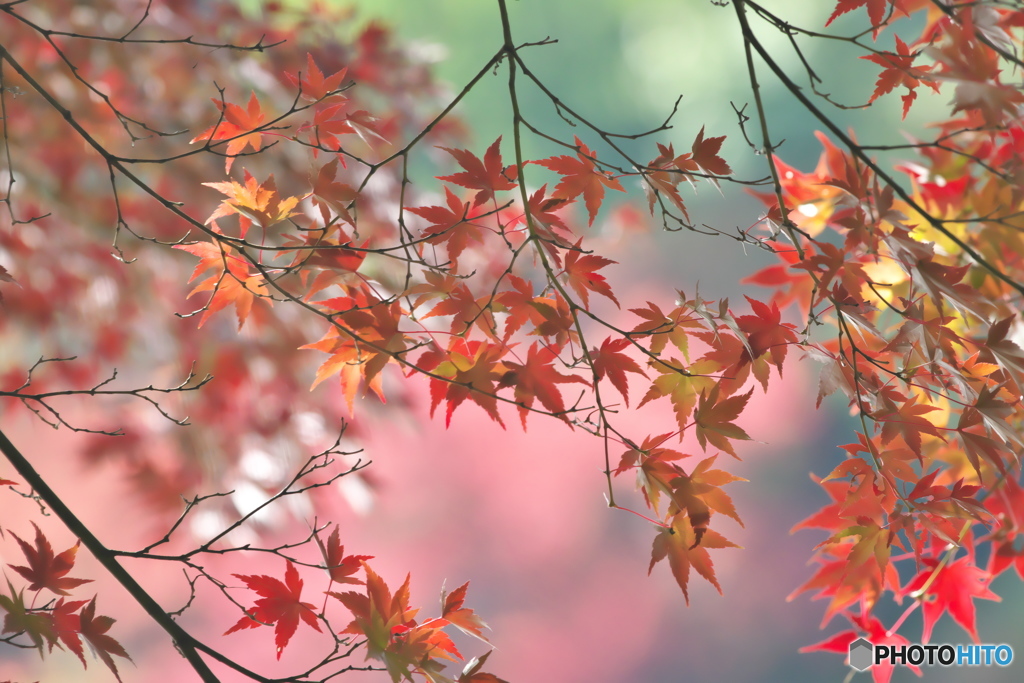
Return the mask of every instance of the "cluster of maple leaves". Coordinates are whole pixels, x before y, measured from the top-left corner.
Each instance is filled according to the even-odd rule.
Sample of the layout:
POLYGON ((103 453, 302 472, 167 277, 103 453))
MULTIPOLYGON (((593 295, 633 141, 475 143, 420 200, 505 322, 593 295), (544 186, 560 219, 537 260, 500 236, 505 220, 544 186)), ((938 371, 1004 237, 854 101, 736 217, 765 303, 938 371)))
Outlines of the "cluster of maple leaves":
MULTIPOLYGON (((30 583, 19 591, 7 578, 8 594, 0 594, 0 606, 5 612, 3 633, 25 634, 41 652, 44 646, 51 652, 55 645, 64 647, 76 655, 86 668, 87 664, 84 654, 83 640, 120 681, 112 655, 130 659, 122 645, 108 633, 115 622, 113 618, 96 614, 96 595, 90 600, 65 600, 73 589, 92 580, 67 576, 73 567, 80 542, 56 555, 51 545, 35 523, 34 545, 28 543, 9 531, 25 555, 29 566, 7 565, 30 583), (44 590, 61 597, 44 605, 35 606, 44 590), (34 592, 32 603, 25 605, 25 590, 34 592)), ((14 481, 0 479, 0 485, 17 485, 14 481)))
MULTIPOLYGON (((393 397, 386 376, 426 382, 432 416, 443 405, 447 425, 467 402, 501 425, 513 409, 525 430, 531 415, 552 417, 604 440, 608 480, 621 475, 634 474, 655 528, 650 568, 665 558, 688 603, 691 568, 721 591, 708 550, 735 546, 712 526, 715 512, 742 522, 724 486, 740 479, 715 465, 721 452, 738 458, 737 443, 752 438, 737 423, 753 392, 781 374, 792 347, 822 365, 818 403, 835 391, 844 394, 862 427, 839 465, 820 482, 832 501, 796 528, 821 528, 831 535, 815 550, 818 571, 799 589, 829 600, 824 622, 841 615, 856 627, 809 648, 840 651, 863 632, 881 642, 908 642, 895 632, 912 610, 922 608, 925 641, 946 612, 977 641, 973 599, 991 598, 990 580, 1013 565, 1024 578, 1024 557, 1018 538, 1024 506, 1019 480, 1024 352, 1017 343, 1024 251, 1020 240, 1024 133, 1018 116, 1024 95, 1001 74, 1019 44, 1024 12, 997 6, 948 7, 922 0, 839 0, 829 22, 866 5, 873 40, 917 12, 926 26, 914 41, 895 36, 892 52, 852 39, 881 70, 868 104, 902 87, 903 117, 914 108, 919 87, 953 86, 953 118, 937 123, 934 140, 913 143, 921 163, 905 164, 909 191, 861 145, 825 120, 820 164, 807 174, 771 157, 772 192, 764 193, 764 234, 744 238, 777 254, 781 261, 746 280, 773 289, 767 301, 748 296, 742 314, 727 302, 678 293, 674 303, 628 307, 632 325, 612 325, 605 312, 622 306, 613 285, 615 261, 595 252, 588 230, 601 215, 608 190, 623 191, 627 177, 645 186, 649 209, 691 227, 683 184, 728 182, 734 173, 720 153, 724 139, 693 131, 688 153, 660 143, 649 163, 634 163, 599 129, 577 118, 629 163, 609 162, 579 137, 557 142, 565 153, 539 159, 521 157, 522 119, 482 153, 441 143, 435 164, 458 166, 421 190, 408 161, 427 136, 443 130, 444 113, 407 138, 404 125, 358 100, 359 87, 376 73, 364 64, 327 68, 311 53, 274 76, 289 87, 291 107, 278 107, 269 93, 222 91, 213 100, 211 124, 192 138, 192 151, 214 154, 227 179, 202 179, 219 203, 199 219, 166 200, 163 207, 203 238, 177 240, 173 247, 199 258, 190 280, 201 327, 228 310, 255 335, 296 320, 280 344, 323 354, 312 387, 329 381, 352 416, 393 397), (643 385, 635 410, 653 402, 671 405, 675 419, 658 434, 633 434, 629 426, 630 383, 643 385), (885 593, 912 602, 897 624, 883 625, 871 611, 885 593), (310 170, 297 173, 285 164, 298 155, 310 170), (691 434, 697 446, 675 446, 691 434)), ((394 594, 361 556, 345 556, 336 527, 320 548, 331 583, 365 585, 365 593, 326 591, 354 616, 340 633, 365 638, 367 656, 382 661, 395 681, 415 675, 443 682, 443 664, 462 657, 443 628, 452 625, 482 639, 482 622, 464 604, 466 585, 442 596, 442 616, 419 623, 409 605, 409 578, 394 594)), ((11 584, 4 632, 26 632, 38 648, 62 643, 81 657, 83 637, 116 673, 110 654, 127 656, 105 633, 111 623, 82 600, 29 609, 11 584)), ((320 632, 324 612, 302 598, 303 580, 288 559, 282 576, 234 574, 260 597, 227 632, 273 625, 278 658, 301 624, 320 632)), ((75 548, 55 557, 41 533, 34 549, 19 540, 31 566, 15 568, 37 590, 61 591, 75 548)), ((534 79, 504 25, 507 40, 481 73, 506 62, 514 103, 516 70, 534 79)), ((782 29, 782 21, 754 2, 734 1, 741 22, 749 12, 782 29)), ((480 670, 485 657, 471 661, 458 681, 498 681, 480 670)), ((892 669, 876 667, 875 681, 888 681, 892 669)))
MULTIPOLYGON (((884 27, 921 10, 925 25, 915 42, 894 37, 896 53, 875 50, 864 57, 883 68, 870 101, 904 85, 903 116, 911 110, 918 86, 953 84, 952 118, 934 123, 935 139, 910 144, 924 159, 897 167, 911 179, 909 192, 849 137, 841 148, 819 133, 824 150, 816 170, 805 174, 777 160, 778 192, 764 197, 772 230, 784 204, 794 247, 778 252, 782 262, 747 279, 775 289, 774 303, 795 306, 808 321, 828 321, 835 338, 803 344, 806 355, 822 364, 818 402, 837 390, 845 395, 862 425, 855 442, 844 446, 845 460, 820 481, 833 502, 795 528, 826 529, 831 536, 816 549, 817 572, 795 594, 809 590, 828 601, 824 622, 843 614, 855 627, 806 649, 846 653, 849 643, 863 634, 876 643, 907 644, 899 626, 920 606, 924 624, 920 642, 927 642, 938 619, 947 612, 977 642, 974 599, 1000 599, 988 588, 994 578, 1013 565, 1024 579, 1024 557, 1018 539, 1024 507, 1020 484, 1023 349, 1019 346, 1022 258, 1019 239, 1022 165, 1019 87, 1000 76, 1020 42, 1024 11, 992 6, 944 6, 933 2, 866 2, 875 40, 884 27), (883 625, 871 611, 884 594, 912 601, 895 624, 883 625), (826 239, 829 227, 840 239, 826 239)), ((865 2, 839 2, 830 22, 865 2)), ((875 682, 889 681, 891 665, 873 668, 875 682)))

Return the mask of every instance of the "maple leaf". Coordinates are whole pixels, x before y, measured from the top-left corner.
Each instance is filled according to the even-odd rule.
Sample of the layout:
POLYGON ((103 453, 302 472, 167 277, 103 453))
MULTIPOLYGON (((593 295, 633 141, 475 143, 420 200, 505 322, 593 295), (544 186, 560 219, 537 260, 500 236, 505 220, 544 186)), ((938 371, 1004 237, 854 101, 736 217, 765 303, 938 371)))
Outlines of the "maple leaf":
POLYGON ((584 254, 580 248, 581 238, 565 256, 564 265, 564 272, 567 277, 569 284, 582 299, 584 307, 589 310, 589 292, 593 291, 610 299, 619 307, 621 307, 605 277, 595 271, 617 262, 594 254, 584 254))
MULTIPOLYGON (((495 294, 492 306, 493 310, 507 313, 503 340, 506 341, 528 321, 538 316, 537 310, 533 305, 535 299, 532 284, 523 278, 510 274, 507 278, 513 289, 503 290, 495 294)), ((543 322, 542 318, 537 322, 543 322)))
POLYGON ((883 406, 869 416, 881 423, 881 440, 883 445, 888 444, 897 435, 901 435, 914 452, 920 456, 922 447, 922 434, 927 434, 945 440, 935 425, 924 416, 938 409, 934 406, 917 403, 919 397, 915 394, 908 399, 888 388, 883 394, 883 406))
POLYGON ((905 16, 909 16, 906 7, 908 0, 838 0, 835 9, 825 25, 830 25, 835 19, 860 7, 866 5, 869 19, 873 27, 873 36, 876 37, 883 25, 887 11, 892 6, 894 10, 901 12, 905 16))
MULTIPOLYGON (((675 431, 659 435, 646 437, 639 447, 634 444, 621 456, 619 465, 614 472, 616 476, 632 468, 637 466, 638 462, 667 461, 681 459, 689 456, 678 451, 659 447, 671 437, 675 435, 675 431)), ((672 478, 670 476, 665 482, 672 478)))
POLYGON ((362 568, 365 561, 374 558, 374 556, 354 555, 344 556, 344 546, 340 545, 339 527, 337 523, 328 538, 326 545, 322 542, 318 534, 314 531, 314 537, 325 563, 325 568, 328 572, 332 582, 339 583, 364 584, 363 580, 350 576, 362 568))
POLYGON ((207 226, 217 218, 238 213, 245 220, 240 222, 243 239, 248 227, 248 220, 263 228, 267 228, 296 214, 295 208, 300 200, 309 195, 281 198, 277 192, 276 183, 272 174, 261 184, 245 170, 244 185, 232 181, 202 183, 228 196, 206 221, 207 226))
POLYGON ((728 439, 751 440, 744 430, 733 423, 745 407, 753 391, 753 387, 745 394, 719 400, 721 384, 716 384, 710 391, 701 393, 699 404, 694 414, 695 434, 703 450, 707 450, 707 442, 733 456, 738 457, 728 439))
POLYGON ((493 312, 489 306, 491 298, 488 294, 477 298, 465 283, 449 275, 442 281, 435 281, 430 284, 437 284, 437 292, 447 295, 422 318, 426 319, 437 316, 452 316, 451 333, 463 337, 467 335, 472 327, 476 326, 491 338, 496 339, 497 324, 494 319, 493 312))
MULTIPOLYGON (((15 280, 3 266, 0 266, 0 282, 10 282, 16 285, 18 285, 17 281, 15 280)), ((3 296, 1 291, 0 294, 0 303, 4 302, 3 301, 3 296)))
MULTIPOLYGON (((860 631, 850 630, 844 631, 816 644, 800 648, 798 652, 803 653, 818 651, 834 652, 847 656, 849 652, 849 645, 862 634, 875 646, 883 645, 893 648, 905 647, 910 644, 908 640, 897 633, 891 633, 881 623, 878 619, 872 616, 846 614, 847 617, 860 631)), ((889 683, 895 667, 889 660, 884 660, 878 664, 873 665, 871 670, 874 683, 889 683)), ((906 665, 920 677, 921 673, 920 668, 912 664, 906 665)))
POLYGON ((485 622, 471 609, 463 606, 469 581, 449 593, 442 589, 441 598, 442 614, 440 618, 447 621, 465 633, 478 638, 484 641, 489 642, 482 632, 483 628, 489 628, 485 622))
POLYGON ((119 642, 107 634, 107 633, 116 620, 108 616, 95 616, 96 602, 95 595, 88 605, 84 606, 79 615, 79 622, 80 634, 90 646, 94 653, 113 673, 118 681, 121 681, 112 654, 132 661, 130 657, 119 642))
POLYGON ((10 595, 0 594, 0 606, 6 613, 4 620, 4 633, 25 633, 41 653, 44 641, 52 645, 57 639, 57 634, 54 629, 53 620, 49 614, 27 608, 24 602, 24 590, 16 591, 8 578, 7 583, 10 595))
POLYGON ((706 390, 710 390, 715 384, 715 379, 704 375, 718 372, 723 368, 717 363, 705 360, 698 360, 686 368, 676 359, 671 359, 665 363, 657 363, 656 368, 661 374, 653 382, 638 406, 641 407, 655 398, 668 397, 673 405, 680 431, 680 440, 689 417, 698 401, 698 397, 706 390))
POLYGON ((480 671, 493 650, 492 650, 480 656, 472 658, 465 666, 456 683, 509 683, 492 674, 480 671))
POLYGON ((336 312, 336 318, 345 326, 333 325, 319 341, 298 348, 319 350, 332 355, 319 368, 311 389, 336 372, 340 373, 340 380, 349 410, 353 410, 356 393, 361 383, 374 392, 381 401, 385 403, 381 372, 392 360, 393 355, 405 350, 407 339, 398 328, 401 307, 398 301, 386 304, 364 290, 358 290, 352 296, 336 297, 318 303, 336 312))
POLYGON ((928 78, 927 73, 933 67, 929 66, 914 68, 912 64, 918 53, 911 53, 907 46, 897 34, 895 37, 897 53, 887 52, 862 56, 861 58, 871 61, 883 67, 876 83, 876 87, 869 100, 869 104, 879 97, 890 92, 897 86, 905 86, 908 91, 903 97, 903 118, 905 119, 916 96, 916 87, 923 82, 938 93, 939 87, 938 83, 928 78))
POLYGON ((652 549, 652 556, 648 573, 652 571, 655 564, 667 557, 674 577, 682 590, 687 605, 689 605, 688 587, 689 577, 691 567, 714 586, 721 595, 722 591, 715 575, 712 561, 708 553, 709 548, 713 549, 739 546, 729 541, 713 530, 706 530, 699 546, 695 542, 696 536, 688 518, 685 513, 681 512, 672 517, 670 526, 661 529, 655 538, 652 549))
POLYGON ((711 510, 717 511, 730 517, 744 527, 731 499, 720 487, 729 483, 746 480, 722 470, 710 469, 718 456, 710 456, 696 465, 689 476, 681 472, 670 481, 670 494, 677 509, 686 511, 695 536, 694 545, 700 545, 709 523, 711 510))
POLYGON ((562 375, 552 365, 559 357, 550 347, 534 342, 529 349, 525 362, 521 364, 506 361, 504 365, 508 369, 501 379, 500 386, 515 386, 515 399, 519 406, 519 412, 524 430, 526 429, 526 418, 536 398, 546 409, 568 423, 563 400, 556 384, 574 382, 589 385, 583 378, 575 375, 562 375))
POLYGON ((468 216, 469 204, 465 203, 445 185, 446 200, 447 206, 406 207, 406 210, 425 219, 430 223, 425 229, 423 234, 431 239, 426 240, 431 243, 447 243, 449 257, 455 262, 468 245, 471 239, 477 242, 482 242, 482 231, 477 225, 473 224, 468 216))
POLYGON ((771 361, 777 368, 781 376, 783 363, 790 343, 797 343, 797 338, 792 323, 781 323, 781 311, 775 303, 770 306, 745 296, 752 308, 754 314, 741 316, 735 320, 739 327, 746 335, 750 350, 745 359, 754 360, 770 350, 771 361))
POLYGON ((601 347, 591 349, 590 356, 593 371, 598 380, 607 377, 623 397, 627 406, 629 405, 627 372, 636 373, 646 377, 646 373, 639 366, 634 359, 622 352, 631 345, 629 339, 608 337, 602 342, 601 347))
POLYGON ((440 147, 455 158, 465 171, 450 175, 438 177, 438 179, 478 191, 473 202, 474 206, 478 206, 493 198, 496 192, 511 190, 516 187, 514 169, 507 169, 503 166, 500 150, 501 135, 486 151, 482 161, 468 150, 440 147))
POLYGON ((357 135, 364 144, 371 147, 378 142, 390 144, 378 118, 363 110, 346 111, 348 104, 342 97, 342 102, 317 108, 311 122, 302 126, 297 130, 300 132, 312 129, 309 142, 313 149, 314 158, 321 150, 340 152, 344 149, 338 136, 357 135))
POLYGON ((204 307, 198 326, 202 327, 212 314, 231 304, 235 306, 240 330, 250 314, 254 302, 258 297, 270 304, 266 282, 260 273, 250 274, 248 262, 237 256, 232 248, 220 243, 198 242, 193 244, 179 244, 172 247, 191 253, 200 259, 189 281, 193 281, 206 271, 211 269, 216 271, 195 287, 189 294, 189 298, 201 292, 212 292, 211 298, 204 307))
MULTIPOLYGON (((83 666, 87 666, 84 654, 84 649, 79 636, 81 632, 81 624, 80 615, 74 613, 90 601, 75 601, 65 602, 64 598, 60 598, 54 605, 51 613, 53 630, 58 639, 81 660, 83 666)), ((51 641, 50 647, 52 651, 53 644, 51 641)))
POLYGON ((702 127, 694 141, 691 148, 692 154, 688 159, 681 159, 677 165, 683 170, 694 172, 701 171, 711 175, 724 176, 729 175, 733 172, 724 159, 718 155, 726 136, 704 138, 704 127, 702 127))
MULTIPOLYGON (((572 231, 559 214, 559 212, 574 202, 574 200, 553 196, 546 196, 547 185, 545 184, 528 198, 528 213, 535 233, 544 240, 545 246, 551 248, 555 245, 570 249, 571 243, 566 241, 561 234, 554 232, 554 228, 562 231, 567 235, 571 235, 572 231)), ((521 216, 515 217, 509 224, 510 226, 526 222, 526 211, 521 216)))
POLYGON ((501 360, 508 348, 503 345, 488 344, 478 341, 468 341, 456 338, 447 352, 439 350, 429 351, 420 358, 418 367, 446 379, 430 378, 431 417, 442 400, 447 400, 446 426, 450 426, 451 417, 455 409, 467 398, 481 406, 493 420, 504 426, 497 409, 496 384, 507 372, 501 360))
POLYGON ((650 349, 653 354, 660 355, 666 346, 670 342, 683 353, 684 357, 689 361, 689 340, 688 329, 702 329, 700 323, 695 319, 684 315, 684 307, 678 307, 671 312, 666 314, 655 303, 648 301, 646 309, 636 308, 628 310, 645 320, 632 329, 631 335, 651 335, 650 349))
POLYGON ((659 156, 648 163, 648 169, 652 169, 645 173, 644 177, 648 182, 643 186, 648 199, 649 210, 652 214, 659 194, 665 194, 669 199, 682 213, 685 221, 690 219, 684 202, 679 192, 678 184, 687 177, 681 170, 691 154, 681 155, 677 157, 671 144, 667 148, 658 142, 659 156))
POLYGON ((974 599, 1002 600, 988 588, 993 576, 988 572, 976 566, 970 556, 964 556, 937 569, 937 575, 932 579, 940 560, 932 558, 923 558, 924 569, 906 586, 907 592, 913 595, 931 581, 922 599, 923 628, 921 642, 928 643, 936 621, 946 612, 969 634, 975 643, 979 642, 975 621, 974 599))
POLYGON ((255 93, 252 92, 246 109, 219 99, 211 99, 221 112, 223 120, 191 139, 190 144, 202 141, 208 144, 212 141, 230 139, 226 147, 225 173, 229 173, 235 157, 248 146, 252 147, 253 152, 258 152, 262 147, 262 133, 254 132, 263 125, 265 117, 255 93))
POLYGON ((624 192, 625 190, 617 179, 599 168, 596 163, 596 154, 583 143, 579 138, 574 136, 577 153, 576 158, 566 154, 532 162, 560 174, 562 178, 554 190, 553 197, 572 199, 582 194, 589 214, 589 224, 592 225, 601 206, 605 192, 605 187, 624 192))
POLYGON ((291 561, 286 561, 285 581, 266 575, 232 575, 243 581, 249 589, 261 596, 239 621, 224 633, 224 635, 248 628, 257 628, 264 625, 275 625, 275 639, 277 659, 280 659, 284 649, 295 632, 300 619, 315 630, 320 632, 314 605, 300 601, 303 583, 291 561))
POLYGON ((385 660, 385 652, 391 643, 395 629, 402 627, 408 628, 415 624, 414 618, 419 609, 409 609, 409 590, 410 575, 407 575, 405 582, 393 595, 384 580, 369 567, 364 564, 366 579, 366 594, 352 592, 340 593, 330 591, 329 595, 341 601, 352 614, 354 618, 341 633, 359 635, 367 638, 367 658, 385 660))
POLYGON ((291 83, 299 87, 302 97, 309 101, 320 101, 340 89, 342 83, 347 73, 347 68, 343 67, 328 77, 325 76, 315 62, 312 55, 307 52, 307 70, 304 78, 299 75, 299 77, 286 72, 285 75, 291 83))
POLYGON ((348 210, 348 205, 355 201, 358 194, 355 189, 346 184, 335 180, 339 163, 337 158, 319 168, 315 179, 310 178, 312 189, 310 194, 314 205, 320 210, 325 226, 331 223, 331 209, 335 212, 339 218, 354 226, 355 222, 348 210))
POLYGON ((36 524, 31 522, 36 531, 34 548, 12 532, 10 532, 20 546, 28 561, 29 567, 8 564, 11 568, 30 582, 27 590, 38 591, 45 588, 59 595, 68 596, 67 589, 72 589, 92 580, 67 577, 68 572, 73 568, 77 551, 81 541, 55 556, 51 545, 36 524))

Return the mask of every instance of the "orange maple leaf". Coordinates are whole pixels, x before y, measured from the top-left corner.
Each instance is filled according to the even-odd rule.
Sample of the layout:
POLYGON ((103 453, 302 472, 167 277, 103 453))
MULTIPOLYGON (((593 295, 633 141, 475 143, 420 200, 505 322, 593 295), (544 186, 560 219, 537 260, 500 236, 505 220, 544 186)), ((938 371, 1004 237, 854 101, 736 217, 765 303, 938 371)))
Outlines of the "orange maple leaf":
POLYGON ((201 258, 189 281, 193 281, 206 271, 211 269, 215 272, 196 286, 189 294, 189 298, 198 293, 206 291, 212 292, 209 302, 205 305, 198 326, 201 327, 213 313, 224 308, 230 304, 234 304, 240 330, 246 321, 257 297, 271 304, 271 300, 267 293, 266 281, 260 273, 250 274, 248 263, 236 255, 230 246, 208 242, 199 242, 192 244, 180 244, 173 247, 190 253, 201 258))
POLYGON ((733 422, 745 407, 753 391, 753 387, 745 394, 737 395, 719 400, 721 384, 719 382, 708 392, 701 392, 699 404, 694 414, 695 434, 702 448, 706 451, 708 442, 733 456, 738 457, 728 439, 750 440, 750 436, 733 422))
POLYGON ((507 346, 455 338, 447 351, 439 349, 426 352, 419 360, 418 367, 441 378, 431 377, 430 382, 431 406, 431 417, 442 400, 446 401, 446 426, 450 426, 453 411, 468 398, 483 408, 492 419, 504 427, 498 410, 495 395, 497 384, 507 372, 505 366, 501 361, 507 350, 507 346))
POLYGON ((565 155, 556 156, 533 162, 560 174, 562 178, 554 190, 553 196, 558 198, 573 199, 582 193, 589 215, 589 224, 593 224, 602 203, 606 187, 625 192, 619 180, 598 167, 596 163, 596 154, 581 141, 578 137, 574 137, 577 153, 576 157, 565 155))
POLYGON ((384 653, 391 643, 394 630, 403 626, 407 628, 415 624, 414 618, 419 609, 409 609, 410 583, 411 575, 407 575, 405 582, 393 595, 384 580, 368 566, 363 563, 366 576, 366 594, 351 592, 340 593, 331 591, 329 595, 341 601, 352 614, 354 618, 341 633, 367 637, 367 658, 384 659, 384 653))
POLYGON ((686 513, 680 512, 672 518, 670 525, 660 530, 653 543, 652 556, 648 574, 652 571, 655 564, 667 557, 674 577, 682 590, 687 605, 689 605, 688 584, 691 567, 714 586, 721 595, 722 590, 715 575, 712 561, 708 552, 709 548, 741 547, 729 541, 713 530, 706 530, 699 546, 695 542, 696 537, 686 513))
POLYGON ((190 143, 202 141, 208 144, 212 141, 230 139, 226 147, 225 173, 229 173, 234 160, 247 146, 251 146, 254 152, 258 152, 262 147, 262 133, 257 131, 266 119, 254 91, 252 93, 246 109, 219 99, 212 100, 221 112, 223 120, 193 138, 190 143))

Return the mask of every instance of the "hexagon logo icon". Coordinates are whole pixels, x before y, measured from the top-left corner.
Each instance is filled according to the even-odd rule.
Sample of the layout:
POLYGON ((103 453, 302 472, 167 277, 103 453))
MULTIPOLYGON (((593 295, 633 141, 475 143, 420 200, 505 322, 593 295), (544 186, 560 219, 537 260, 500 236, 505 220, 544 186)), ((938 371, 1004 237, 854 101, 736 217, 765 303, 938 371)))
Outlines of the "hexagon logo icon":
POLYGON ((851 667, 859 671, 864 671, 871 667, 873 663, 873 647, 871 643, 864 638, 859 638, 849 644, 849 663, 851 667))

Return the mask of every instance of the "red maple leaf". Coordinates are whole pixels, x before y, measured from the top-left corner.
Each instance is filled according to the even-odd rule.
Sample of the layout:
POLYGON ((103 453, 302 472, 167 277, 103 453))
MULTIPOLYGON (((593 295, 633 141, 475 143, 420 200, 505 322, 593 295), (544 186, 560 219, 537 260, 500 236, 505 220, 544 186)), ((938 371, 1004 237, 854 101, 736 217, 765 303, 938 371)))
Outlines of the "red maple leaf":
POLYGON ((564 271, 568 278, 568 283, 582 299, 584 307, 589 309, 589 291, 593 291, 610 299, 619 307, 619 303, 605 277, 595 272, 604 267, 618 262, 593 254, 585 254, 580 250, 581 238, 565 256, 564 271))
POLYGON ((767 351, 770 351, 771 361, 777 368, 781 376, 783 362, 786 356, 789 344, 798 342, 792 323, 781 323, 781 311, 775 303, 770 306, 749 297, 745 297, 752 307, 753 315, 744 315, 736 319, 738 326, 747 336, 750 352, 745 354, 744 360, 755 360, 767 351))
MULTIPOLYGON (((64 645, 76 655, 82 661, 83 666, 87 666, 84 656, 84 650, 79 635, 81 631, 81 624, 80 615, 75 612, 90 601, 76 601, 66 602, 61 597, 55 604, 51 615, 54 633, 64 645)), ((51 651, 53 644, 51 641, 50 647, 51 651)))
MULTIPOLYGON (((799 652, 804 653, 817 651, 834 652, 848 656, 850 643, 859 637, 859 633, 864 633, 865 637, 875 646, 884 645, 891 647, 897 647, 909 645, 909 640, 895 633, 890 634, 877 618, 869 616, 846 614, 859 630, 848 630, 837 634, 823 641, 813 645, 800 648, 799 652)), ((894 665, 886 660, 871 668, 873 683, 889 683, 894 670, 894 665)), ((909 667, 920 677, 921 673, 920 668, 910 663, 909 667)))
POLYGON ((493 198, 496 192, 509 190, 518 186, 513 180, 515 176, 514 169, 507 169, 503 166, 500 151, 501 136, 487 149, 482 161, 472 153, 466 150, 441 147, 455 158, 465 171, 437 178, 441 180, 454 183, 466 188, 478 190, 474 202, 475 207, 493 198))
POLYGON ((874 28, 873 35, 876 37, 891 6, 905 16, 909 16, 905 6, 908 0, 838 0, 836 7, 826 23, 826 27, 837 18, 858 8, 866 5, 869 19, 874 28))
POLYGON ((330 210, 334 210, 338 217, 352 225, 356 225, 348 210, 348 205, 355 201, 357 194, 355 189, 344 183, 335 180, 339 163, 337 158, 319 168, 315 179, 310 178, 312 188, 311 193, 313 205, 319 208, 325 227, 331 223, 331 217, 330 210))
POLYGON ((679 192, 678 186, 681 181, 688 178, 682 171, 691 154, 675 155, 673 145, 665 146, 657 143, 660 155, 647 164, 649 170, 644 176, 649 183, 643 185, 648 199, 649 209, 652 214, 659 194, 665 194, 669 199, 682 213, 685 220, 689 220, 689 215, 684 202, 679 192))
POLYGON ((447 400, 446 426, 450 426, 451 417, 455 409, 468 398, 482 407, 493 420, 504 426, 497 408, 496 383, 505 375, 505 368, 501 360, 507 350, 506 346, 455 338, 447 351, 439 350, 428 351, 419 360, 418 365, 421 369, 445 379, 431 377, 430 382, 431 406, 431 417, 442 400, 447 400))
POLYGON ((561 375, 552 364, 557 360, 557 354, 548 347, 535 342, 530 348, 525 362, 521 364, 505 361, 508 371, 502 378, 500 386, 515 386, 515 399, 519 406, 519 411, 524 430, 526 426, 526 418, 536 398, 546 409, 567 422, 564 403, 556 384, 573 382, 588 384, 583 378, 573 375, 561 375))
POLYGON ((302 97, 310 101, 318 101, 323 99, 328 95, 338 90, 347 73, 347 68, 342 68, 327 78, 315 63, 311 54, 307 52, 307 70, 304 78, 294 76, 286 71, 285 76, 295 85, 300 88, 302 97))
POLYGON ((344 546, 340 545, 339 527, 337 523, 328 538, 326 545, 322 542, 318 534, 314 533, 314 536, 332 582, 339 583, 364 584, 363 580, 350 576, 363 567, 363 562, 375 556, 354 555, 344 556, 344 546))
POLYGON ((687 160, 683 160, 676 164, 683 170, 694 172, 701 171, 713 175, 724 176, 732 174, 731 169, 724 159, 718 155, 726 136, 704 138, 704 127, 702 127, 692 145, 692 156, 687 160))
POLYGON ((614 339, 610 337, 605 339, 600 348, 591 349, 590 356, 594 373, 598 380, 607 377, 624 398, 627 406, 629 405, 627 371, 640 374, 646 377, 646 373, 639 366, 634 359, 622 352, 631 345, 629 340, 624 338, 614 339))
POLYGON ((96 596, 82 609, 79 616, 80 634, 91 647, 94 653, 114 674, 117 681, 121 680, 111 654, 133 661, 119 642, 107 634, 107 633, 116 620, 108 616, 95 616, 96 602, 96 596))
POLYGON ((427 241, 433 244, 445 242, 451 259, 455 262, 471 241, 482 242, 482 232, 478 226, 470 222, 469 214, 469 204, 465 203, 446 186, 445 189, 447 206, 406 207, 406 210, 425 219, 430 223, 424 230, 424 236, 430 237, 427 241))
POLYGON ((927 72, 931 70, 931 66, 916 67, 911 66, 918 53, 911 53, 907 45, 896 34, 895 39, 897 49, 896 53, 887 52, 862 56, 861 58, 871 61, 883 67, 883 71, 879 74, 874 91, 869 100, 869 104, 881 96, 890 92, 897 86, 905 86, 908 91, 903 97, 903 118, 905 119, 916 96, 916 87, 923 82, 937 92, 939 87, 938 83, 932 80, 927 76, 927 72))
POLYGON ((936 621, 946 612, 970 635, 975 643, 979 642, 975 619, 975 606, 973 600, 977 598, 1000 601, 1000 597, 988 589, 992 578, 990 573, 976 566, 971 557, 965 555, 937 570, 937 575, 932 579, 940 560, 933 558, 922 558, 924 568, 905 588, 910 595, 932 581, 922 599, 923 627, 921 642, 928 643, 936 621))
POLYGON ((303 584, 294 565, 288 560, 284 582, 267 575, 232 575, 243 581, 247 587, 261 596, 239 621, 223 634, 226 635, 239 630, 275 624, 275 639, 277 658, 281 657, 283 650, 296 630, 300 619, 320 633, 314 605, 300 601, 303 584))
POLYGON ((49 542, 33 521, 36 532, 34 548, 11 532, 11 534, 19 544, 28 561, 29 567, 7 565, 30 582, 27 590, 36 591, 46 588, 59 595, 68 596, 67 590, 91 581, 91 580, 73 578, 65 576, 73 567, 80 542, 55 556, 49 542))
POLYGON ((485 622, 471 609, 463 606, 469 583, 467 582, 449 593, 443 590, 441 594, 442 614, 441 619, 446 620, 463 632, 489 642, 482 632, 482 628, 489 628, 485 622))
MULTIPOLYGON (((558 234, 553 231, 554 227, 571 235, 571 229, 557 213, 573 202, 573 200, 555 196, 545 196, 547 185, 545 184, 530 196, 528 202, 529 213, 535 232, 547 242, 568 248, 569 244, 558 234)), ((510 226, 520 222, 525 222, 525 212, 522 217, 510 221, 510 226)), ((545 246, 552 246, 546 242, 545 246)))
POLYGON ((555 188, 553 196, 568 199, 573 199, 582 193, 589 215, 589 224, 593 224, 604 197, 605 187, 625 192, 625 190, 617 179, 598 167, 595 161, 597 155, 577 137, 573 137, 578 151, 576 157, 561 155, 533 162, 562 175, 562 179, 555 188))

